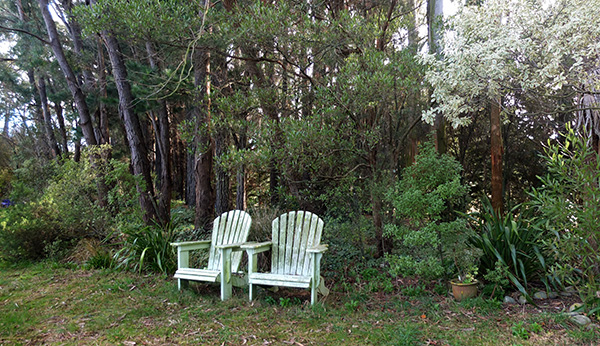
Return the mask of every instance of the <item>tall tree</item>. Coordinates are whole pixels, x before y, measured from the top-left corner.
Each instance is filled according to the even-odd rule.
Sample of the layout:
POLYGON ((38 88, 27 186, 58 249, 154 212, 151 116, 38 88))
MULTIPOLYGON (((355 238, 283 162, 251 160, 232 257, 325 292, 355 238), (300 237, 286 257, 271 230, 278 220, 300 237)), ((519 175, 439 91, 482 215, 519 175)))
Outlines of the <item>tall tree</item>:
POLYGON ((39 0, 39 4, 46 27, 51 47, 65 77, 70 91, 72 95, 80 117, 79 124, 81 126, 85 140, 88 145, 95 145, 98 143, 95 136, 93 125, 88 105, 80 84, 64 52, 54 20, 50 14, 48 0, 39 0))
POLYGON ((140 195, 140 203, 144 216, 144 221, 150 223, 155 220, 164 225, 168 220, 157 219, 157 211, 154 204, 154 195, 153 182, 151 176, 151 169, 148 157, 148 151, 143 139, 142 130, 138 116, 135 112, 133 106, 133 97, 130 84, 127 77, 127 70, 118 41, 112 33, 108 30, 104 30, 101 34, 109 55, 116 86, 119 94, 119 109, 125 128, 131 156, 131 160, 134 175, 140 176, 143 180, 136 183, 136 187, 140 195))
MULTIPOLYGON (((600 37, 597 14, 600 10, 597 4, 581 7, 584 3, 579 0, 567 0, 559 3, 547 4, 541 1, 511 2, 488 0, 480 6, 465 6, 451 23, 454 34, 446 46, 444 59, 438 60, 430 54, 423 60, 431 67, 427 74, 428 81, 434 86, 433 97, 438 104, 423 115, 431 124, 439 111, 455 126, 468 124, 471 116, 486 108, 490 110, 491 125, 494 136, 493 156, 497 163, 501 156, 501 138, 498 101, 501 97, 510 100, 515 105, 503 111, 523 113, 535 109, 529 116, 535 117, 539 123, 545 121, 540 115, 556 117, 568 114, 572 117, 581 106, 573 103, 574 98, 589 91, 590 84, 583 82, 599 80, 594 72, 597 68, 592 61, 597 61, 597 53, 589 51, 590 45, 600 37), (570 36, 575 32, 585 32, 585 35, 570 36), (487 106, 490 99, 492 106, 487 106)), ((498 181, 500 166, 496 165, 493 172, 494 194, 496 198, 495 209, 503 209, 499 197, 500 185, 498 181)))

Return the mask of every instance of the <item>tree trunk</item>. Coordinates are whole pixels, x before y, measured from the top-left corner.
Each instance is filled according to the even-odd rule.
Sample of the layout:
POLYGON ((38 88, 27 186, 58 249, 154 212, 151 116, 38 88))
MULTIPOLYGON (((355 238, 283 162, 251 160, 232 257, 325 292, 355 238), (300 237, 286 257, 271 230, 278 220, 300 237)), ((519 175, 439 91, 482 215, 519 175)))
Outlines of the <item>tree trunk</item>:
POLYGON ((37 87, 40 99, 41 106, 44 120, 44 128, 46 136, 47 142, 51 149, 53 158, 58 158, 60 155, 60 151, 54 132, 47 96, 45 78, 40 76, 37 82, 37 87))
POLYGON ((195 227, 198 229, 202 228, 209 229, 214 215, 214 210, 215 200, 212 182, 213 174, 213 142, 210 134, 211 130, 211 120, 209 104, 207 100, 210 93, 210 88, 207 76, 210 70, 210 56, 207 51, 197 48, 193 55, 194 77, 195 86, 198 91, 193 110, 194 116, 196 123, 196 152, 194 166, 196 199, 195 222, 195 227))
MULTIPOLYGON (((436 54, 438 57, 441 53, 440 38, 441 40, 441 22, 443 18, 443 0, 428 0, 427 7, 428 36, 429 52, 431 54, 436 54)), ((443 154, 447 152, 447 121, 442 114, 438 114, 435 119, 434 128, 436 135, 436 140, 435 142, 438 153, 443 154)))
POLYGON ((195 165, 196 149, 194 143, 187 146, 189 150, 185 150, 186 166, 186 171, 185 178, 186 176, 185 185, 185 197, 186 205, 191 206, 196 206, 196 188, 195 165))
POLYGON ((492 165, 491 178, 491 201, 493 209, 500 215, 503 215, 503 166, 503 148, 501 128, 500 109, 500 100, 491 101, 491 110, 490 114, 491 130, 490 134, 491 138, 491 161, 492 165))
MULTIPOLYGON (((236 175, 236 209, 241 210, 247 210, 246 189, 246 172, 245 165, 241 164, 238 168, 236 175)), ((244 128, 238 135, 234 135, 234 141, 238 150, 243 150, 246 148, 247 142, 246 130, 244 128)))
MULTIPOLYGON (((105 144, 110 143, 110 137, 108 117, 108 113, 104 102, 100 101, 98 105, 98 132, 98 140, 99 144, 105 144)), ((98 86, 100 94, 103 98, 107 98, 106 79, 105 64, 105 60, 103 51, 103 47, 101 43, 101 39, 99 37, 97 40, 97 47, 98 79, 98 86)))
POLYGON ((54 21, 48 9, 48 0, 39 0, 40 9, 46 26, 51 47, 58 63, 65 77, 73 98, 80 117, 80 124, 85 139, 88 145, 96 145, 97 141, 95 137, 93 126, 88 106, 86 102, 85 96, 82 91, 77 79, 64 53, 54 21))
POLYGON ((165 225, 168 220, 158 219, 155 206, 153 185, 151 174, 150 164, 148 158, 148 152, 143 139, 139 118, 133 110, 133 97, 131 91, 131 87, 127 78, 127 72, 118 42, 112 33, 104 30, 101 35, 105 43, 111 63, 116 86, 119 96, 119 106, 125 129, 131 155, 131 161, 134 175, 142 177, 142 182, 136 183, 136 188, 140 195, 140 202, 144 220, 147 224, 151 224, 154 220, 158 221, 160 225, 165 225))
POLYGON ((10 116, 10 112, 7 111, 5 114, 5 119, 3 129, 3 135, 7 137, 8 137, 9 133, 9 126, 10 116))
POLYGON ((59 126, 60 133, 61 135, 62 149, 64 153, 68 154, 69 151, 68 146, 68 140, 67 133, 65 125, 63 113, 63 109, 59 101, 54 104, 54 107, 57 119, 59 126))
MULTIPOLYGON (((156 113, 158 120, 153 122, 155 132, 157 172, 158 176, 158 188, 160 192, 158 199, 158 209, 159 219, 166 221, 170 220, 170 207, 172 187, 171 164, 171 155, 170 128, 168 116, 168 111, 166 101, 159 99, 156 113)), ((158 71, 160 68, 156 59, 154 48, 150 42, 146 42, 146 46, 150 64, 152 68, 158 71)))
POLYGON ((215 152, 218 162, 215 167, 216 189, 215 188, 216 196, 215 207, 216 215, 219 215, 230 210, 229 203, 229 194, 230 176, 219 161, 226 155, 228 146, 226 132, 224 129, 219 129, 215 138, 215 152))
POLYGON ((76 139, 74 142, 74 152, 73 161, 76 162, 80 162, 81 154, 81 139, 78 135, 76 139))
MULTIPOLYGON (((63 6, 67 13, 68 21, 68 28, 72 38, 73 46, 74 51, 80 61, 83 61, 84 48, 81 31, 79 24, 75 19, 72 13, 73 5, 72 0, 61 0, 63 6)), ((90 70, 84 66, 82 69, 83 79, 84 85, 83 85, 85 92, 89 93, 92 89, 94 85, 95 79, 92 74, 90 70)))

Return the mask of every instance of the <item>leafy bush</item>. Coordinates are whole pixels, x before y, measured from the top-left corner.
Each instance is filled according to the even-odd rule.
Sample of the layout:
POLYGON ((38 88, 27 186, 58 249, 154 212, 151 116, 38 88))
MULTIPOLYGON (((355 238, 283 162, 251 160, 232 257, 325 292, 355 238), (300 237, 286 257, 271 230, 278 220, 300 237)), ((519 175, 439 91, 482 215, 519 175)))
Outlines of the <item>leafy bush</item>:
POLYGON ((460 183, 462 166, 450 156, 437 154, 431 141, 421 146, 415 163, 404 170, 401 181, 387 193, 387 199, 393 204, 397 224, 387 224, 385 228, 386 234, 400 243, 402 254, 394 254, 387 257, 390 263, 392 275, 417 275, 433 278, 438 278, 450 274, 459 267, 468 270, 474 267, 478 256, 467 243, 470 231, 466 226, 464 219, 456 217, 455 210, 465 207, 468 187, 460 183))
POLYGON ((548 234, 544 243, 552 250, 553 259, 557 262, 551 267, 552 272, 561 283, 575 286, 579 291, 583 300, 592 313, 600 311, 600 225, 597 220, 600 213, 600 190, 598 186, 600 179, 600 157, 583 138, 568 127, 564 137, 564 143, 549 144, 544 155, 548 166, 548 175, 539 178, 543 186, 531 192, 531 205, 543 223, 543 229, 548 234))
POLYGON ((40 203, 34 203, 14 205, 0 212, 0 259, 13 262, 25 260, 36 260, 46 257, 46 246, 56 241, 61 238, 61 221, 56 210, 50 206, 40 203))
POLYGON ((41 259, 50 256, 59 259, 69 256, 69 252, 83 239, 104 239, 110 232, 115 222, 130 223, 139 219, 140 212, 132 176, 129 172, 127 164, 116 161, 97 160, 107 148, 96 148, 83 153, 81 162, 75 162, 67 159, 60 162, 52 161, 45 164, 32 160, 24 161, 15 172, 12 187, 11 197, 17 204, 0 212, 0 256, 7 260, 41 259), (99 183, 107 187, 108 207, 100 208, 98 201, 99 183), (115 218, 117 211, 122 212, 115 218))
POLYGON ((523 294, 528 297, 527 288, 529 283, 535 279, 541 279, 547 284, 549 283, 545 276, 546 262, 540 247, 542 234, 539 229, 526 220, 520 215, 515 216, 519 206, 515 207, 503 217, 494 210, 489 199, 484 198, 482 202, 482 208, 480 212, 469 214, 472 224, 477 231, 475 236, 469 240, 476 247, 482 250, 483 254, 480 259, 480 269, 487 278, 496 278, 497 282, 502 284, 505 277, 523 294))

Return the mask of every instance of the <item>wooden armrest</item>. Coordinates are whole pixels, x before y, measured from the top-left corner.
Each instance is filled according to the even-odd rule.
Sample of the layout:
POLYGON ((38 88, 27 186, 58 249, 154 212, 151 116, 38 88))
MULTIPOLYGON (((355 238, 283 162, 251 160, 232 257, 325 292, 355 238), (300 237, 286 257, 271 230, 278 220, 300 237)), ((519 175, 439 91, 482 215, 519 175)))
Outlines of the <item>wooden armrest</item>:
POLYGON ((182 251, 186 251, 200 249, 209 248, 212 241, 208 240, 204 240, 200 241, 194 241, 182 242, 172 243, 169 245, 180 248, 182 251))
POLYGON ((241 245, 241 249, 247 250, 247 251, 255 253, 258 253, 266 251, 270 249, 272 245, 272 242, 268 241, 270 242, 255 243, 257 242, 249 243, 245 243, 241 245))
POLYGON ((215 246, 216 248, 221 249, 225 249, 230 248, 234 251, 240 251, 242 250, 241 246, 247 243, 239 242, 241 243, 224 244, 215 246))
POLYGON ((309 253, 322 253, 328 250, 328 245, 324 244, 320 244, 320 245, 313 247, 307 249, 306 251, 309 253))

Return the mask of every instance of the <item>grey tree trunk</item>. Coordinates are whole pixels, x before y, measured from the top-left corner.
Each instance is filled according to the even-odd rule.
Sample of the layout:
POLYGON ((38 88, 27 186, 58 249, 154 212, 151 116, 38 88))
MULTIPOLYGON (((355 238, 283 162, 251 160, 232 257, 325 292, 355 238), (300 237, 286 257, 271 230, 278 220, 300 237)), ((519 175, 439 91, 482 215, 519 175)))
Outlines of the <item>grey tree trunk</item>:
POLYGON ((5 114, 5 117, 3 129, 3 134, 4 136, 8 136, 9 132, 9 126, 10 116, 10 112, 7 111, 5 114))
POLYGON ((60 156, 60 152, 52 124, 52 119, 48 103, 46 85, 44 77, 40 76, 37 81, 37 89, 39 94, 43 117, 44 121, 43 123, 47 142, 51 150, 53 158, 57 158, 60 156))
POLYGON ((85 139, 88 145, 96 145, 97 143, 89 110, 84 94, 63 50, 56 27, 56 25, 48 9, 48 0, 39 0, 39 4, 47 30, 51 48, 64 75, 78 111, 80 120, 79 122, 85 139))
POLYGON ((63 109, 59 101, 54 104, 54 108, 57 120, 59 126, 59 130, 61 135, 61 140, 62 148, 63 152, 67 154, 69 151, 68 144, 68 140, 67 133, 65 125, 63 113, 63 109))
POLYGON ((125 129, 131 156, 131 161, 134 175, 142 177, 142 182, 137 184, 136 188, 140 195, 140 204, 142 209, 144 221, 149 224, 156 220, 163 226, 168 220, 157 219, 157 212, 155 207, 153 183, 152 181, 150 165, 148 157, 148 151, 144 143, 139 119, 137 115, 133 110, 133 97, 131 91, 131 86, 127 78, 127 70, 120 49, 118 42, 112 33, 108 31, 103 31, 101 35, 105 43, 111 63, 116 86, 119 96, 119 107, 125 129))
MULTIPOLYGON (((98 140, 99 144, 103 144, 110 143, 110 136, 108 118, 108 113, 105 105, 101 100, 98 106, 98 110, 99 116, 97 117, 98 121, 98 140)), ((98 54, 97 58, 98 70, 98 85, 101 97, 107 98, 106 81, 105 63, 105 59, 103 51, 103 47, 100 38, 98 38, 97 43, 97 50, 98 54)))
MULTIPOLYGON (((244 164, 241 164, 238 168, 236 176, 237 183, 236 188, 236 209, 241 210, 246 210, 247 208, 246 189, 245 185, 246 181, 246 169, 244 164)), ((236 146, 239 150, 244 150, 247 145, 247 140, 246 131, 247 130, 243 129, 240 134, 234 135, 234 139, 236 146)))

